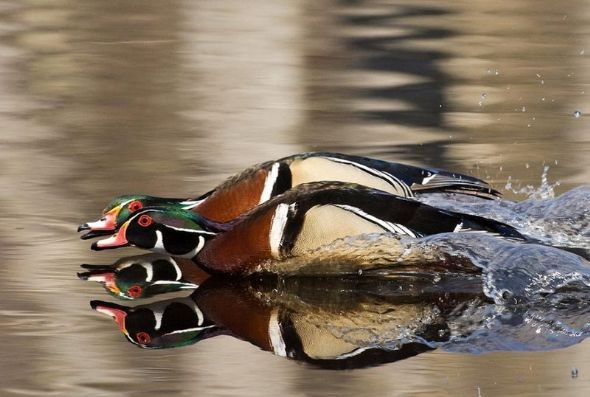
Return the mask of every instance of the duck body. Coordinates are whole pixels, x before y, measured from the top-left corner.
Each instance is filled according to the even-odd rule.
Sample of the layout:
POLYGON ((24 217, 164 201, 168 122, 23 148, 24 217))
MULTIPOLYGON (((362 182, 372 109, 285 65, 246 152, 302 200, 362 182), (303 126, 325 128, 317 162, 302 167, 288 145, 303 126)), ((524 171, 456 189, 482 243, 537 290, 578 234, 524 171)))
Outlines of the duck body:
POLYGON ((359 184, 403 197, 414 197, 415 193, 444 192, 467 194, 487 198, 491 198, 501 195, 485 182, 471 176, 434 169, 428 169, 363 157, 324 152, 310 152, 291 156, 257 165, 229 179, 215 189, 197 199, 191 209, 211 220, 225 222, 235 218, 249 210, 294 187, 306 183, 326 181, 335 181, 359 184))
POLYGON ((523 238, 516 230, 505 224, 479 217, 440 210, 414 200, 397 196, 390 193, 358 185, 338 182, 315 182, 301 185, 262 204, 233 221, 222 224, 212 223, 205 218, 184 210, 148 209, 139 212, 123 225, 117 234, 108 239, 95 242, 92 249, 106 249, 129 244, 174 256, 181 256, 191 258, 208 272, 221 273, 231 275, 245 275, 260 271, 260 265, 272 261, 279 261, 304 254, 343 238, 372 233, 390 233, 401 236, 416 237, 446 232, 481 231, 519 239, 523 238))
POLYGON ((277 261, 301 255, 327 245, 339 239, 373 233, 392 233, 400 236, 417 237, 447 232, 476 231, 488 232, 508 237, 521 238, 522 236, 510 226, 483 218, 440 210, 412 200, 374 189, 352 184, 318 182, 301 185, 261 205, 236 221, 230 229, 210 239, 193 259, 207 271, 230 274, 249 274, 267 260, 277 261))
POLYGON ((423 168, 357 156, 323 152, 312 152, 290 156, 274 161, 270 161, 253 166, 230 178, 214 189, 194 199, 165 198, 143 195, 130 195, 120 196, 111 201, 105 208, 101 219, 81 225, 78 230, 91 230, 81 238, 90 238, 108 234, 116 229, 134 213, 144 208, 155 206, 170 206, 193 211, 212 221, 227 222, 293 187, 306 183, 324 181, 336 181, 360 184, 403 197, 412 197, 416 194, 435 192, 447 192, 473 195, 484 198, 493 198, 501 195, 485 182, 470 176, 434 169, 423 168))

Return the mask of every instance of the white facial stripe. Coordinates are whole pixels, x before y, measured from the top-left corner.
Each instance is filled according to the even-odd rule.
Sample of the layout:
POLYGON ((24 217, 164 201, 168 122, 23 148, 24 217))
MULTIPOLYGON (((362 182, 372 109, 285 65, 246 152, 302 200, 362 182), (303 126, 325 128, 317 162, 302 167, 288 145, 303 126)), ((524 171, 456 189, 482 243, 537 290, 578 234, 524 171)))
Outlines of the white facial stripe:
POLYGON ((199 307, 195 305, 194 308, 195 313, 197 314, 198 320, 198 325, 201 326, 204 322, 204 316, 202 312, 199 308, 199 307))
POLYGON ((203 230, 190 229, 177 227, 171 226, 169 225, 165 225, 165 227, 178 231, 179 231, 196 234, 201 234, 216 235, 216 233, 203 230))
POLYGON ((163 236, 161 231, 159 230, 157 230, 155 231, 156 235, 156 242, 153 248, 154 251, 159 252, 166 253, 166 250, 163 243, 163 236))
POLYGON ((141 345, 132 339, 131 336, 128 335, 128 333, 125 333, 126 338, 132 343, 138 346, 142 346, 141 345))
POLYGON ((153 267, 151 263, 149 263, 143 265, 146 270, 147 275, 146 278, 146 282, 151 282, 153 279, 153 267))
POLYGON ((271 170, 267 176, 265 182, 263 190, 260 197, 259 204, 263 203, 267 201, 271 198, 272 191, 277 180, 280 163, 274 163, 271 168, 271 170))
POLYGON ((463 222, 460 222, 462 223, 457 224, 453 231, 454 232, 458 232, 462 230, 463 222))
POLYGON ((187 332, 201 331, 206 329, 215 327, 215 325, 208 325, 210 326, 197 327, 179 330, 174 331, 164 334, 163 336, 176 334, 189 333, 187 332))
POLYGON ((154 282, 153 281, 152 285, 181 285, 183 289, 186 288, 197 288, 198 286, 197 284, 181 282, 177 281, 165 280, 158 280, 154 282))
POLYGON ((172 264, 176 272, 176 276, 175 280, 177 281, 181 279, 182 275, 182 272, 175 260, 173 258, 169 258, 170 263, 172 264))
POLYGON ((278 205, 276 209, 272 219, 269 237, 270 247, 272 255, 276 258, 280 257, 280 246, 283 234, 284 229, 288 218, 289 209, 289 205, 283 203, 278 205))
POLYGON ((278 309, 274 309, 271 314, 268 327, 268 331, 271 344, 274 354, 279 356, 286 357, 287 356, 285 343, 283 339, 278 318, 278 309))
POLYGON ((389 184, 406 197, 414 197, 413 193, 409 187, 403 182, 396 177, 387 172, 377 170, 361 164, 351 161, 343 159, 331 157, 326 157, 328 160, 340 163, 345 164, 351 165, 364 171, 372 175, 382 179, 389 183, 389 184))
POLYGON ((119 211, 125 206, 133 201, 133 199, 130 199, 122 203, 118 206, 116 207, 119 211))
POLYGON ((336 206, 343 209, 356 214, 365 219, 380 226, 386 230, 390 231, 392 233, 402 235, 407 235, 411 237, 417 237, 415 233, 403 225, 395 223, 384 221, 363 211, 359 208, 346 205, 337 204, 336 206))
POLYGON ((154 328, 155 330, 159 330, 161 328, 163 315, 163 311, 159 310, 154 310, 153 312, 155 320, 155 324, 154 328))

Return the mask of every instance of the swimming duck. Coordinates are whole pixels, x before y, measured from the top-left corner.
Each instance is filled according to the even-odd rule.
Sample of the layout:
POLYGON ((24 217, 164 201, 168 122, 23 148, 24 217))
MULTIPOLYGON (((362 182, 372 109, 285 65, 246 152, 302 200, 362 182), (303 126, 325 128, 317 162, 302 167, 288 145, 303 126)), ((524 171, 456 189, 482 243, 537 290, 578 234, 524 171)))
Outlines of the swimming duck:
POLYGON ((446 322, 459 317, 467 306, 481 304, 481 286, 472 292, 455 293, 451 290, 434 289, 427 294, 416 292, 424 288, 434 288, 430 282, 415 280, 364 281, 359 285, 359 278, 346 284, 343 280, 291 279, 271 282, 252 280, 228 282, 211 278, 199 287, 190 297, 166 300, 133 308, 102 301, 91 301, 91 308, 114 319, 129 341, 141 348, 169 348, 183 346, 217 335, 231 335, 279 356, 308 362, 325 367, 360 367, 398 360, 433 349, 434 343, 447 341, 452 333, 446 322))
POLYGON ((183 258, 174 258, 167 255, 154 253, 122 258, 110 265, 96 265, 84 264, 80 266, 88 271, 78 273, 78 277, 83 280, 94 281, 101 283, 108 293, 118 298, 130 300, 146 298, 163 293, 195 289, 210 276, 189 259, 183 258))
POLYGON ((343 238, 371 233, 389 233, 401 236, 417 237, 446 232, 483 231, 517 239, 525 239, 514 228, 502 223, 475 216, 440 210, 417 201, 359 185, 336 182, 317 182, 301 185, 264 203, 236 220, 225 223, 214 222, 198 214, 181 209, 159 208, 145 208, 132 215, 112 237, 94 242, 91 249, 100 250, 132 245, 170 255, 191 258, 208 272, 242 275, 249 274, 260 270, 259 266, 270 261, 279 261, 304 254, 343 238))
POLYGON ((101 219, 81 225, 77 231, 90 230, 81 238, 85 239, 109 234, 120 226, 134 213, 146 207, 169 205, 194 211, 212 221, 227 222, 295 186, 305 183, 321 181, 337 181, 355 183, 381 190, 404 197, 412 197, 417 193, 444 192, 466 194, 486 198, 501 196, 499 192, 491 188, 486 182, 467 175, 434 169, 428 169, 362 157, 333 153, 312 152, 294 155, 254 166, 230 178, 216 188, 195 199, 165 198, 143 195, 126 195, 115 198, 105 208, 101 219))

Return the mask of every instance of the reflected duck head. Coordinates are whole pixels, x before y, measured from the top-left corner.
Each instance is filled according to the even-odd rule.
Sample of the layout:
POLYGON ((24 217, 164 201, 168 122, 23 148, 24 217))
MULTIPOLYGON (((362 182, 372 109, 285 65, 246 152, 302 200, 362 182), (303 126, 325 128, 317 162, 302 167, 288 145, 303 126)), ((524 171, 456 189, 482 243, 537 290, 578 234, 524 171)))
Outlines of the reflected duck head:
POLYGON ((94 281, 101 283, 109 294, 118 298, 130 300, 145 298, 164 293, 197 288, 198 284, 189 281, 184 277, 183 272, 177 261, 169 256, 154 253, 123 258, 111 265, 92 265, 86 264, 80 265, 88 271, 78 273, 78 277, 83 280, 94 281))
POLYGON ((167 208, 148 208, 137 212, 127 221, 111 237, 94 242, 91 247, 94 250, 102 250, 123 247, 132 245, 141 248, 164 254, 181 257, 192 258, 204 247, 206 241, 214 237, 217 231, 205 218, 186 210, 167 208))
POLYGON ((112 318, 128 341, 141 348, 150 349, 158 349, 179 347, 193 344, 205 338, 219 334, 220 328, 204 317, 201 311, 189 297, 184 299, 172 299, 135 307, 130 307, 108 302, 95 300, 90 302, 91 308, 96 311, 112 318))
POLYGON ((136 213, 141 210, 148 207, 159 207, 164 206, 181 209, 191 209, 203 200, 186 200, 174 198, 164 198, 153 196, 137 194, 125 195, 118 196, 109 202, 102 212, 101 218, 93 222, 88 222, 83 224, 78 227, 78 232, 85 231, 89 231, 80 238, 87 239, 111 234, 116 230, 136 213))

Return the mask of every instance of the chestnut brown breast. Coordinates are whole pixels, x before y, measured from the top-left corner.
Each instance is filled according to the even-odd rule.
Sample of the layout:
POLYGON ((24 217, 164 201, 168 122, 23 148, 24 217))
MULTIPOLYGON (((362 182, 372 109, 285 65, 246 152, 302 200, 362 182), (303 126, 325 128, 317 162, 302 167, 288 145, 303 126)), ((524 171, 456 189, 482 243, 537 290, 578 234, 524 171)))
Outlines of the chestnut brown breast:
POLYGON ((211 271, 234 275, 251 273, 258 264, 272 257, 269 239, 271 225, 276 206, 272 206, 261 213, 257 213, 256 216, 250 217, 237 224, 230 230, 220 234, 208 242, 196 257, 196 261, 206 269, 211 271))
POLYGON ((228 186, 222 187, 216 191, 204 201, 192 210, 209 219, 218 222, 227 222, 235 218, 258 205, 262 194, 268 173, 268 169, 260 169, 247 177, 236 181, 228 186))

